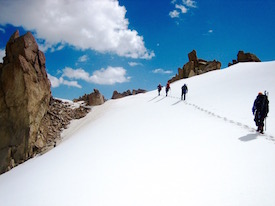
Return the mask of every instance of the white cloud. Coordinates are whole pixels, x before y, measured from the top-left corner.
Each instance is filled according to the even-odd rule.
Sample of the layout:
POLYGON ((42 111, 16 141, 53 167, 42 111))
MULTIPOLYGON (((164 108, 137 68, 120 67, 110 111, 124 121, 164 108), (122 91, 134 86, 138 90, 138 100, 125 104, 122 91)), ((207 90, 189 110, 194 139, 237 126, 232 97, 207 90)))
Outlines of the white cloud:
POLYGON ((180 13, 176 10, 172 10, 174 11, 169 12, 169 16, 172 18, 178 18, 180 13))
POLYGON ((170 74, 173 72, 170 70, 164 70, 160 68, 153 70, 152 72, 156 74, 170 74))
POLYGON ((151 59, 155 55, 153 51, 146 49, 143 37, 139 35, 137 31, 128 29, 129 21, 125 18, 126 10, 125 6, 120 6, 118 0, 84 0, 80 1, 68 0, 45 0, 41 1, 33 0, 15 0, 11 1, 6 1, 1 5, 0 20, 0 24, 11 24, 15 26, 22 26, 27 30, 36 31, 36 37, 45 40, 46 48, 51 47, 55 47, 61 43, 62 45, 67 44, 72 45, 79 49, 91 49, 100 52, 109 52, 114 53, 120 56, 135 58, 151 59))
POLYGON ((172 0, 171 3, 174 4, 175 4, 175 9, 173 11, 169 12, 170 17, 173 18, 179 18, 180 16, 180 11, 182 14, 186 14, 190 8, 197 8, 197 4, 196 1, 192 0, 181 0, 183 1, 179 4, 176 4, 177 0, 172 0))
POLYGON ((77 83, 79 82, 75 81, 71 81, 65 80, 61 77, 60 79, 62 83, 63 84, 69 86, 80 88, 82 88, 82 86, 77 83))
POLYGON ((89 82, 89 77, 90 77, 89 73, 84 70, 80 68, 81 69, 73 69, 69 67, 65 67, 63 70, 62 78, 63 77, 68 77, 70 79, 79 79, 89 82))
POLYGON ((0 31, 3 33, 5 33, 5 29, 1 28, 0 27, 0 31))
POLYGON ((51 85, 54 89, 55 88, 60 86, 60 82, 59 79, 53 76, 48 73, 48 77, 51 83, 51 85))
POLYGON ((89 59, 88 55, 84 55, 78 58, 78 62, 85 62, 89 59))
POLYGON ((63 44, 60 45, 56 47, 58 48, 53 48, 52 52, 53 51, 57 50, 58 51, 62 50, 65 46, 64 44, 63 44))
POLYGON ((204 36, 208 36, 213 34, 214 30, 210 29, 205 33, 203 33, 204 36))
POLYGON ((140 65, 142 65, 142 63, 134 62, 128 62, 128 64, 132 67, 140 65))
POLYGON ((102 68, 101 70, 96 70, 98 71, 93 72, 93 74, 90 78, 93 83, 99 84, 112 85, 116 83, 121 83, 128 82, 130 81, 130 77, 126 77, 126 71, 124 68, 120 67, 109 67, 106 69, 102 68))
POLYGON ((188 10, 187 9, 184 5, 178 5, 178 4, 174 7, 181 10, 181 13, 185 14, 185 12, 186 14, 188 10))
POLYGON ((183 0, 183 4, 187 6, 187 7, 196 8, 197 8, 197 4, 196 1, 192 0, 183 0))
POLYGON ((0 64, 2 62, 3 64, 3 57, 5 57, 5 50, 1 50, 0 48, 0 64))
POLYGON ((72 86, 73 87, 82 88, 82 86, 77 83, 79 82, 75 81, 70 81, 66 80, 65 81, 63 77, 57 78, 49 74, 48 73, 48 77, 51 83, 51 86, 54 88, 56 88, 62 85, 72 86))
POLYGON ((103 68, 99 70, 94 71, 92 75, 80 68, 78 69, 74 69, 67 67, 63 70, 62 78, 66 78, 78 80, 83 80, 89 83, 99 84, 104 85, 112 85, 116 83, 121 83, 128 82, 130 81, 130 77, 126 77, 126 71, 124 68, 120 67, 112 67, 110 66, 105 69, 103 68))

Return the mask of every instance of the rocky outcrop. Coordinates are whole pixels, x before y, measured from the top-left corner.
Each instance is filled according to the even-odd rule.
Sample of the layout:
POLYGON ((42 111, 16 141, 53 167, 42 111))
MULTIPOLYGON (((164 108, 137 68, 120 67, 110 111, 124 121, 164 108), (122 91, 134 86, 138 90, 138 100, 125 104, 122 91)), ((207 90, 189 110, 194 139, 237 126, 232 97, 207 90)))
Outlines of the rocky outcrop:
POLYGON ((36 150, 34 155, 37 154, 43 153, 49 150, 54 147, 61 142, 61 132, 69 126, 71 120, 83 118, 91 109, 81 106, 75 107, 71 104, 57 99, 51 98, 48 110, 44 117, 43 117, 38 131, 37 136, 38 141, 36 141, 35 146, 36 150))
POLYGON ((119 93, 119 92, 115 90, 113 93, 111 100, 112 99, 117 99, 132 95, 131 91, 129 90, 122 92, 124 93, 119 93))
POLYGON ((27 160, 35 155, 46 151, 53 147, 60 142, 60 132, 69 125, 71 119, 78 119, 86 115, 91 110, 88 108, 81 107, 74 108, 70 105, 61 101, 51 98, 50 82, 47 76, 45 65, 45 57, 43 53, 39 51, 38 46, 34 38, 30 32, 20 37, 17 30, 11 37, 6 46, 6 55, 3 59, 3 64, 0 64, 0 174, 27 160))
POLYGON ((133 95, 144 93, 148 92, 147 91, 143 89, 139 89, 137 90, 133 89, 132 94, 133 95))
POLYGON ((101 105, 106 101, 104 97, 99 91, 100 90, 94 89, 94 92, 92 93, 83 95, 83 96, 73 100, 75 102, 79 101, 83 101, 87 104, 85 105, 94 106, 101 105))
POLYGON ((188 54, 189 62, 186 63, 183 67, 184 68, 178 68, 178 74, 176 74, 176 76, 169 80, 170 83, 181 79, 188 78, 193 76, 202 74, 210 71, 217 70, 221 68, 221 64, 220 62, 215 60, 211 61, 207 61, 202 59, 198 59, 197 55, 195 50, 194 50, 188 54))
POLYGON ((129 90, 126 91, 122 93, 117 92, 119 91, 114 91, 112 97, 112 99, 117 99, 132 95, 140 94, 141 93, 145 93, 148 91, 141 89, 137 89, 139 90, 133 90, 132 92, 129 90))
POLYGON ((43 52, 39 51, 38 46, 32 34, 29 32, 20 37, 17 30, 11 37, 6 46, 6 55, 3 59, 3 64, 0 70, 0 154, 0 172, 3 172, 10 164, 15 165, 33 156, 39 138, 36 136, 42 119, 47 112, 51 94, 50 85, 45 68, 45 57, 43 52))
POLYGON ((240 62, 261 62, 261 60, 255 55, 251 53, 244 53, 244 51, 239 51, 237 55, 237 60, 232 60, 232 63, 230 63, 229 62, 228 67, 232 65, 236 64, 240 62))
POLYGON ((105 98, 104 97, 99 91, 100 90, 94 89, 94 92, 89 95, 88 98, 88 105, 93 106, 100 105, 104 103, 105 102, 105 98))

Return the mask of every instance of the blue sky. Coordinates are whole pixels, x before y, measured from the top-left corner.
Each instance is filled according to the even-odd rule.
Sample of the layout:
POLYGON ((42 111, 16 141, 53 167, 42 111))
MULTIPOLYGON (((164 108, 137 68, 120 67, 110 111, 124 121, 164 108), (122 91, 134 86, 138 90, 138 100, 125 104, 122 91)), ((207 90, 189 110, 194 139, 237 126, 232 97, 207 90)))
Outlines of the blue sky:
POLYGON ((213 0, 209 1, 193 0, 86 0, 79 1, 67 0, 46 0, 42 1, 30 0, 0 0, 0 62, 5 54, 5 46, 10 36, 19 28, 21 36, 27 31, 31 31, 39 43, 39 47, 46 55, 46 68, 52 84, 52 93, 54 97, 70 99, 76 98, 86 93, 91 93, 95 87, 107 98, 111 98, 114 89, 120 92, 139 88, 149 90, 155 89, 158 83, 164 84, 177 73, 177 68, 183 66, 188 60, 188 53, 195 49, 199 58, 207 60, 219 60, 222 64, 222 68, 226 68, 229 62, 236 58, 239 50, 256 54, 263 61, 275 60, 275 4, 273 0, 235 0, 225 1, 213 0))

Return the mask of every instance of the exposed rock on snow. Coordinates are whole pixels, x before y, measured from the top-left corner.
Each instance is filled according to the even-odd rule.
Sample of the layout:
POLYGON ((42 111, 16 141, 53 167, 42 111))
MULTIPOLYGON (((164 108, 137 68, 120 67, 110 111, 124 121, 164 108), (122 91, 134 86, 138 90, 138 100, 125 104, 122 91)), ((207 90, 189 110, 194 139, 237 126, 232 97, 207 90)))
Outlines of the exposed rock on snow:
POLYGON ((236 64, 240 62, 261 62, 261 61, 255 54, 249 53, 244 53, 243 51, 239 51, 237 55, 237 60, 232 60, 232 63, 229 63, 228 66, 230 66, 236 64))
POLYGON ((148 91, 141 89, 137 89, 139 90, 133 90, 132 92, 129 90, 126 91, 122 93, 117 92, 119 91, 114 91, 112 97, 112 99, 117 99, 132 95, 135 95, 141 93, 145 93, 148 91))
POLYGON ((181 79, 188 78, 193 76, 202 74, 210 71, 217 70, 221 68, 221 64, 220 62, 215 60, 211 61, 207 61, 202 59, 198 59, 197 55, 195 50, 194 50, 188 54, 189 62, 186 63, 183 67, 184 68, 178 68, 178 74, 175 74, 177 75, 168 81, 173 82, 174 82, 181 79))
POLYGON ((40 145, 43 144, 43 139, 39 139, 37 135, 41 120, 47 111, 51 95, 50 85, 45 68, 45 57, 43 52, 39 51, 38 46, 32 34, 29 32, 19 38, 19 31, 16 31, 11 37, 6 46, 6 57, 3 58, 4 61, 0 71, 0 135, 1 139, 0 144, 0 173, 4 172, 9 165, 15 165, 33 156, 36 145, 40 145))
POLYGON ((80 121, 74 121, 61 135, 67 140, 49 152, 13 169, 12 171, 0 176, 0 193, 1 205, 10 206, 18 205, 41 206, 57 205, 106 206, 126 206, 131 205, 154 206, 180 206, 184 205, 201 206, 209 205, 214 206, 239 206, 275 206, 275 200, 275 143, 275 109, 274 88, 275 75, 274 62, 237 64, 227 69, 219 70, 175 82, 171 86, 171 91, 166 98, 164 89, 159 97, 156 90, 143 94, 117 100, 110 100, 100 106, 94 107, 92 112, 80 121), (267 130, 264 135, 257 133, 251 108, 258 92, 266 90, 269 92, 270 110, 267 121, 267 130), (185 82, 190 89, 186 101, 181 100, 181 87, 185 82))
POLYGON ((39 151, 37 152, 45 152, 56 146, 61 140, 61 132, 69 125, 71 120, 75 119, 79 119, 85 116, 90 110, 90 108, 86 108, 82 106, 77 107, 73 107, 71 103, 67 102, 64 102, 60 100, 52 98, 50 102, 48 110, 46 114, 43 118, 41 122, 41 125, 38 132, 38 139, 44 140, 46 141, 41 141, 36 143, 36 147, 39 151))
POLYGON ((89 94, 86 94, 81 97, 77 98, 79 99, 74 99, 74 101, 84 101, 87 105, 92 106, 102 105, 106 100, 105 100, 104 96, 100 93, 98 89, 94 89, 94 92, 89 94))
POLYGON ((89 109, 81 107, 75 109, 66 104, 51 97, 50 82, 47 76, 45 65, 45 55, 40 51, 33 35, 29 32, 20 37, 17 30, 11 37, 6 46, 6 56, 3 58, 4 62, 0 66, 0 174, 36 155, 53 147, 60 141, 60 133, 69 123, 73 119, 78 119, 86 115, 89 109))

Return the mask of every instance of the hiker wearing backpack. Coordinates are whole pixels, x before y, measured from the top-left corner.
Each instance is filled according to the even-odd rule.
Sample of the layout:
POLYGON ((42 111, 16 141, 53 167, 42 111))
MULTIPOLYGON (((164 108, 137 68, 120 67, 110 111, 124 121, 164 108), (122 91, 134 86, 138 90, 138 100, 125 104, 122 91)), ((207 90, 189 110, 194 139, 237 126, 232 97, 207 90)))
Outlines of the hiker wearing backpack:
POLYGON ((168 94, 169 89, 170 91, 170 85, 169 80, 166 85, 166 97, 168 94))
POLYGON ((158 90, 158 96, 160 96, 160 92, 162 88, 162 85, 160 84, 157 86, 158 90))
POLYGON ((186 99, 186 95, 188 91, 188 88, 186 84, 184 84, 181 89, 182 89, 181 98, 182 101, 184 96, 184 101, 186 99))
POLYGON ((269 103, 267 95, 260 92, 259 91, 258 95, 255 100, 253 106, 252 111, 255 116, 254 120, 257 127, 257 131, 263 134, 264 122, 265 118, 266 118, 269 111, 269 103))

